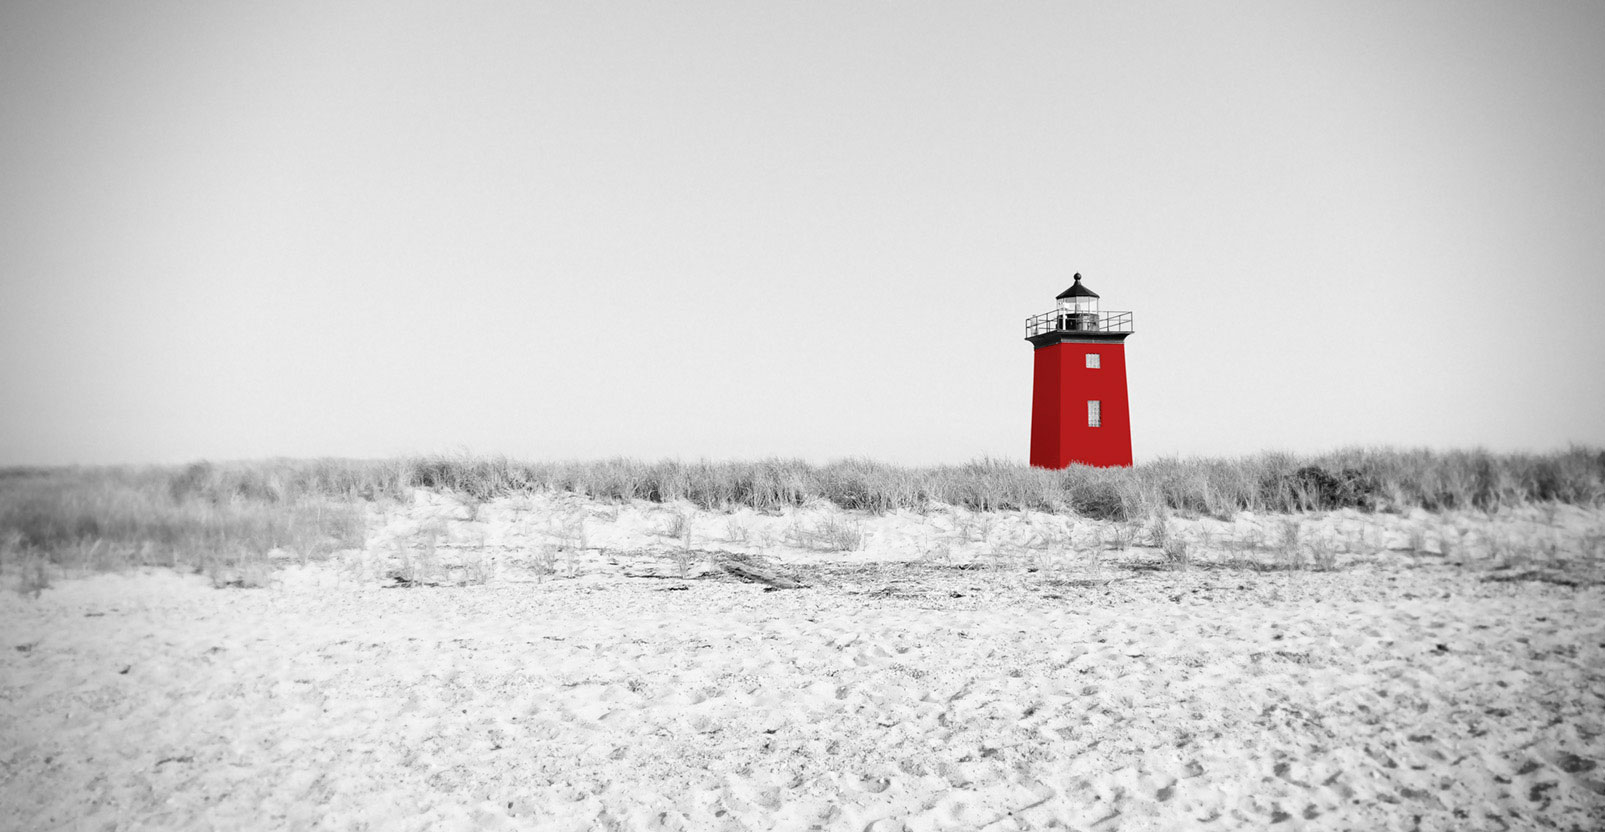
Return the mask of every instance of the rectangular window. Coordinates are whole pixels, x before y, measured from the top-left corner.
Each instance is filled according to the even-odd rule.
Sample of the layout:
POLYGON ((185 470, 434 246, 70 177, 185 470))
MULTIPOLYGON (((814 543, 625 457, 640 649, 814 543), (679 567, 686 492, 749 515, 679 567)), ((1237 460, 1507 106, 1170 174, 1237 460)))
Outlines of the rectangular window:
POLYGON ((1089 353, 1085 355, 1086 361, 1086 368, 1100 368, 1100 354, 1096 353, 1089 353))
POLYGON ((1101 427, 1101 402, 1098 400, 1088 400, 1088 427, 1101 427))

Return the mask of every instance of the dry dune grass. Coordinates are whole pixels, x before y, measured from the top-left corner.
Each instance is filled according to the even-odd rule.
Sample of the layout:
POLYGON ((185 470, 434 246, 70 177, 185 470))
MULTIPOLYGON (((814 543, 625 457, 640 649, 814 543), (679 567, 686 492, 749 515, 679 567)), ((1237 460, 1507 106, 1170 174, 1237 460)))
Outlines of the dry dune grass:
POLYGON ((204 570, 220 583, 257 582, 274 559, 310 560, 361 542, 365 510, 356 499, 373 493, 345 489, 345 484, 327 479, 301 480, 280 476, 276 468, 261 463, 236 474, 201 464, 182 469, 12 470, 0 474, 0 558, 40 577, 48 565, 76 571, 104 571, 156 565, 204 570))
POLYGON ((790 460, 721 463, 665 461, 654 463, 623 459, 581 463, 525 463, 504 458, 430 457, 409 462, 409 484, 452 490, 485 499, 513 492, 539 490, 567 491, 609 500, 688 501, 705 509, 727 510, 742 506, 768 512, 826 499, 840 508, 878 513, 900 509, 921 511, 936 503, 983 511, 1030 509, 1111 518, 1145 517, 1163 509, 1226 516, 1245 510, 1281 513, 1352 506, 1365 508, 1490 509, 1539 501, 1591 505, 1605 498, 1605 452, 1580 447, 1552 454, 1496 454, 1483 451, 1406 451, 1385 449, 1353 449, 1307 458, 1275 453, 1237 459, 1163 459, 1127 469, 1097 469, 1079 466, 1055 472, 989 459, 958 466, 907 468, 858 459, 817 466, 790 460))
MULTIPOLYGON (((849 460, 818 466, 790 459, 751 462, 605 461, 529 463, 499 457, 437 456, 392 460, 281 460, 159 468, 16 469, 0 471, 0 567, 46 576, 50 567, 101 570, 156 564, 204 568, 226 576, 256 570, 273 558, 314 559, 359 543, 365 514, 375 506, 408 498, 414 488, 450 491, 477 503, 509 495, 565 492, 611 502, 687 503, 702 510, 776 512, 822 503, 877 515, 900 511, 927 513, 952 506, 975 512, 1036 511, 1120 521, 1150 521, 1173 514, 1227 519, 1240 512, 1291 513, 1349 507, 1370 511, 1486 511, 1538 504, 1599 505, 1605 498, 1605 451, 1577 448, 1549 454, 1497 454, 1481 451, 1352 449, 1307 459, 1279 453, 1224 460, 1161 460, 1126 469, 1043 470, 994 460, 926 468, 899 467, 866 460, 849 460)), ((791 530, 826 547, 852 541, 850 527, 791 530)), ((1176 548, 1171 556, 1184 563, 1186 552, 1176 548)))

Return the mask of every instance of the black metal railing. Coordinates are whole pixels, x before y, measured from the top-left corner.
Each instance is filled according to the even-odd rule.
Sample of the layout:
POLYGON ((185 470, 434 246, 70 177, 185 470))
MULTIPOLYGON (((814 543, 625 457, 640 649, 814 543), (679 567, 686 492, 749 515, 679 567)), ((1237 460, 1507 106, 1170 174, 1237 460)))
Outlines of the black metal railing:
POLYGON ((1059 331, 1073 332, 1133 333, 1133 313, 1128 311, 1085 312, 1077 313, 1055 310, 1026 319, 1027 337, 1059 331))

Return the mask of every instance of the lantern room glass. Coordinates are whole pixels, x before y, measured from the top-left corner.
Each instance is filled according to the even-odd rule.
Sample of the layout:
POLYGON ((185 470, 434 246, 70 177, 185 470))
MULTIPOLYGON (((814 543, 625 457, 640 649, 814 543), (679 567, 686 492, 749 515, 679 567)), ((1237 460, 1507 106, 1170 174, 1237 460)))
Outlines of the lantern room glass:
POLYGON ((1058 300, 1060 314, 1085 313, 1098 313, 1098 298, 1087 296, 1076 296, 1058 300))
POLYGON ((1098 298, 1089 296, 1073 296, 1058 299, 1059 329, 1069 331, 1090 331, 1099 329, 1098 298))

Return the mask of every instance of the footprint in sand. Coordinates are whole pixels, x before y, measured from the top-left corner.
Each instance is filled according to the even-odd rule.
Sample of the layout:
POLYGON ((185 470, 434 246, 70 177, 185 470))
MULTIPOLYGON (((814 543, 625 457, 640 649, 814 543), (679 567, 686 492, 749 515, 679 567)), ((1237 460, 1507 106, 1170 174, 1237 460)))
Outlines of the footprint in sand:
POLYGON ((1597 766, 1596 762, 1562 750, 1558 750, 1541 756, 1564 773, 1576 775, 1593 771, 1597 766))
POLYGON ((889 789, 891 785, 891 779, 884 777, 867 777, 858 780, 854 785, 856 789, 873 794, 878 794, 883 793, 889 789))
POLYGON ((1292 765, 1286 762, 1276 763, 1273 769, 1273 774, 1280 779, 1292 785, 1307 789, 1313 788, 1309 783, 1293 775, 1292 770, 1292 765))

